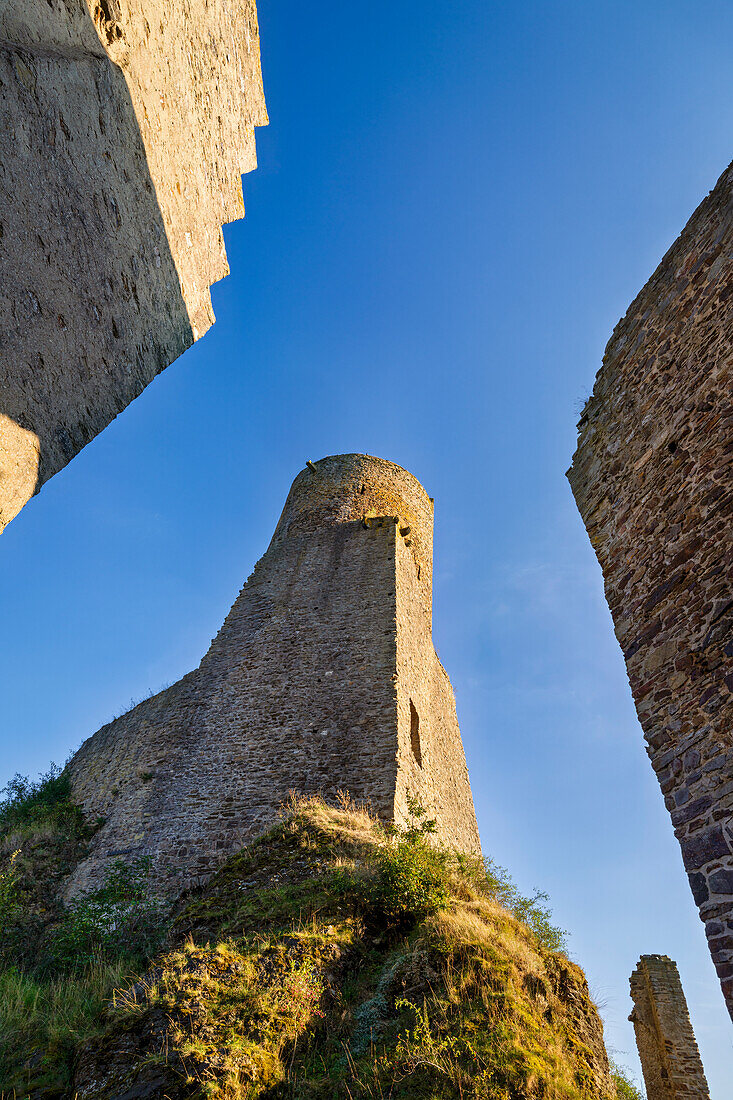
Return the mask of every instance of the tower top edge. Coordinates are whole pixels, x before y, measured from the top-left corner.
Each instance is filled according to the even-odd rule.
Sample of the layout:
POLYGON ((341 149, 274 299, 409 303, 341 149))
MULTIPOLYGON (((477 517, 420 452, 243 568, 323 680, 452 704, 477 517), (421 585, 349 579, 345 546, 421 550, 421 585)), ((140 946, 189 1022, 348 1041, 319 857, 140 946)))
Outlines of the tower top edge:
POLYGON ((367 454, 352 453, 326 456, 316 461, 308 460, 293 482, 271 544, 275 546, 288 538, 319 529, 385 516, 393 517, 402 535, 413 547, 413 552, 432 573, 433 502, 420 482, 407 470, 393 462, 367 454))

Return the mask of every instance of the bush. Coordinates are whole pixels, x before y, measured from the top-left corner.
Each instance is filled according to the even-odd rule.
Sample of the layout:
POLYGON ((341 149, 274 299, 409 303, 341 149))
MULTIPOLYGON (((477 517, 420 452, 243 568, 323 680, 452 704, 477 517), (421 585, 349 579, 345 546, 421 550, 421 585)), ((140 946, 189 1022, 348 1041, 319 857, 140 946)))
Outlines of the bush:
POLYGON ((68 775, 57 765, 51 763, 49 770, 34 781, 17 773, 0 792, 0 835, 40 824, 52 824, 62 829, 70 827, 76 829, 83 827, 83 819, 80 809, 70 800, 70 783, 68 775))
POLYGON ((611 1076, 616 1089, 618 1100, 646 1100, 645 1094, 633 1081, 627 1069, 612 1061, 611 1064, 611 1076))
POLYGON ((451 897, 450 881, 451 853, 430 841, 429 836, 435 832, 436 822, 426 818, 424 809, 415 801, 409 801, 410 821, 406 828, 391 826, 386 829, 383 842, 371 850, 364 866, 354 871, 337 868, 334 873, 337 892, 350 897, 368 929, 374 932, 406 931, 428 916, 447 906, 451 897))
POLYGON ((161 944, 164 931, 164 917, 161 904, 149 896, 148 883, 151 859, 144 857, 128 863, 119 859, 114 862, 103 886, 71 901, 61 921, 50 935, 50 951, 56 966, 63 970, 74 970, 87 965, 91 959, 111 961, 122 959, 145 961, 161 944))
POLYGON ((545 949, 555 953, 566 953, 566 937, 567 933, 552 923, 552 911, 545 903, 549 900, 546 892, 536 891, 531 897, 521 894, 507 870, 497 864, 491 859, 487 859, 483 861, 488 893, 508 910, 519 920, 528 926, 545 949))
POLYGON ((364 918, 368 925, 385 925, 389 928, 404 928, 412 926, 438 910, 447 906, 450 900, 449 863, 446 853, 431 846, 424 836, 405 836, 390 841, 378 850, 371 872, 364 884, 364 918))

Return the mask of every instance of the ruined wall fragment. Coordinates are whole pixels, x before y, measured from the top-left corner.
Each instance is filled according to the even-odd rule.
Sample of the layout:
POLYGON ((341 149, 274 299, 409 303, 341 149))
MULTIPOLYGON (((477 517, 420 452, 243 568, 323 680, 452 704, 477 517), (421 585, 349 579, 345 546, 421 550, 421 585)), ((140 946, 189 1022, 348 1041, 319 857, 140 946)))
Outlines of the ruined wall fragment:
POLYGON ((290 790, 336 799, 340 790, 369 803, 383 820, 407 820, 410 798, 416 798, 437 821, 441 838, 464 851, 481 850, 452 690, 431 642, 433 504, 413 476, 392 463, 358 454, 322 459, 296 478, 269 548, 255 568, 199 667, 169 688, 109 724, 84 743, 69 765, 73 793, 91 819, 102 816, 106 822, 94 837, 89 858, 78 867, 69 886, 72 892, 98 885, 113 859, 153 856, 157 878, 174 890, 211 874, 221 862, 274 820, 290 790))
POLYGON ((633 1024, 646 1088, 647 1100, 711 1100, 676 963, 666 956, 645 954, 640 960, 630 979, 630 991, 634 1006, 630 1019, 633 1024))
POLYGON ((733 1011, 733 401, 733 168, 727 169, 614 330, 579 426, 578 446, 568 478, 603 572, 605 588, 650 757, 668 807, 729 1010, 733 1011))
POLYGON ((165 5, 138 0, 11 0, 0 9, 0 530, 31 496, 119 413, 153 378, 207 330, 213 320, 209 287, 228 273, 221 226, 243 215, 241 174, 256 166, 254 127, 267 123, 260 71, 258 29, 254 0, 173 0, 165 5))

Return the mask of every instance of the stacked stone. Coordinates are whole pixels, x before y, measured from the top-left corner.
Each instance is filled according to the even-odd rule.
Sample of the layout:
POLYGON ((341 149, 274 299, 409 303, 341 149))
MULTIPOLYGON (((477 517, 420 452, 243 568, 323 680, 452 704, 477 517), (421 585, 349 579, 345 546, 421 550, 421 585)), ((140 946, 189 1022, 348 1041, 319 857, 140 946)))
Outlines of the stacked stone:
POLYGON ((630 978, 630 989, 634 1007, 630 1019, 634 1025, 648 1100, 709 1100, 709 1091, 676 964, 665 955, 643 955, 630 978))
POLYGON ((254 127, 267 123, 260 70, 258 26, 254 0, 5 0, 0 10, 0 531, 50 476, 57 472, 214 321, 209 286, 228 273, 221 225, 244 215, 240 174, 256 167, 254 127))
POLYGON ((578 447, 568 477, 604 575, 605 589, 651 760, 665 797, 726 1000, 733 1013, 733 512, 733 170, 728 168, 613 332, 591 397, 580 419, 578 447))
POLYGON ((452 688, 432 646, 432 502, 415 478, 397 465, 365 455, 344 455, 309 464, 295 480, 269 548, 246 583, 199 668, 94 734, 68 765, 74 795, 92 819, 105 818, 86 858, 68 884, 71 893, 100 884, 113 859, 152 856, 156 881, 174 891, 210 875, 223 860, 271 823, 290 791, 338 799, 340 791, 367 802, 384 821, 408 821, 411 799, 417 799, 437 822, 440 838, 463 851, 481 851, 452 688))

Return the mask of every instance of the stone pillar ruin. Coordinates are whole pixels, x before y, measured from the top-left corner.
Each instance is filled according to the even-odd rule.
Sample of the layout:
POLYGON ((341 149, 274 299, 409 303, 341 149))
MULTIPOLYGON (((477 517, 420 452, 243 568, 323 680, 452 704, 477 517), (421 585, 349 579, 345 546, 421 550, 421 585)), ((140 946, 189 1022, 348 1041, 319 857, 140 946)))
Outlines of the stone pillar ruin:
POLYGON ((228 273, 221 225, 243 216, 241 174, 256 167, 254 128, 267 122, 260 69, 258 25, 254 0, 5 0, 0 6, 0 531, 33 494, 138 395, 152 379, 206 331, 214 320, 209 287, 228 273))
POLYGON ((411 798, 416 798, 436 821, 441 839, 467 853, 481 850, 452 688, 432 642, 433 503, 413 475, 392 463, 364 455, 342 455, 311 463, 295 479, 269 548, 256 566, 197 670, 110 723, 85 742, 68 766, 73 795, 92 820, 102 816, 104 824, 92 840, 90 855, 71 876, 71 892, 99 885, 113 859, 152 856, 156 877, 175 890, 212 873, 223 860, 277 819, 278 808, 291 791, 337 799, 341 790, 369 803, 382 820, 406 822, 411 798))
POLYGON ((647 1100, 711 1100, 676 963, 666 956, 645 954, 640 960, 630 979, 630 989, 634 1007, 630 1019, 633 1024, 646 1087, 647 1100))
POLYGON ((591 396, 580 418, 578 445, 568 477, 604 577, 605 589, 650 758, 664 795, 729 1010, 733 1010, 733 166, 727 169, 614 330, 591 396))

